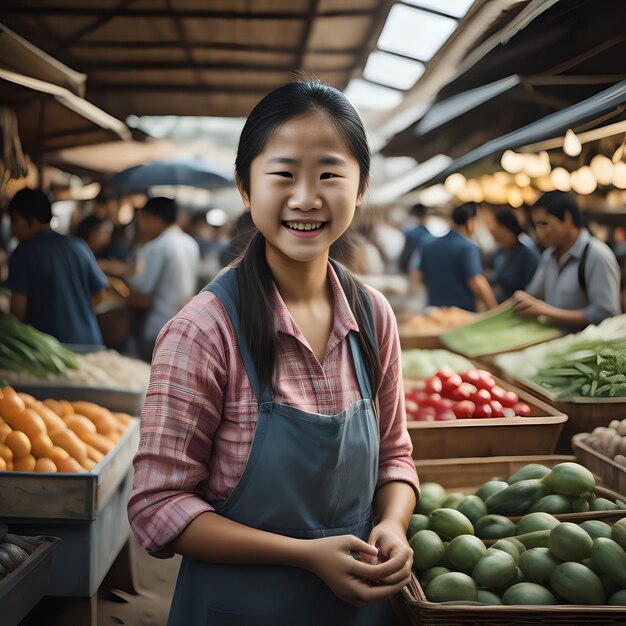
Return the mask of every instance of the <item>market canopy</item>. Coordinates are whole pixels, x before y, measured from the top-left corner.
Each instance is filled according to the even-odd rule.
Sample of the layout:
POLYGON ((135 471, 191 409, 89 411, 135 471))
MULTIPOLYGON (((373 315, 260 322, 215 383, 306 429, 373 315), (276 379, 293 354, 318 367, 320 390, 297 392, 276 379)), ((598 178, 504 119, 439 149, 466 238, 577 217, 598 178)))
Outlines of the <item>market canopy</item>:
POLYGON ((496 46, 481 54, 482 42, 478 41, 456 74, 439 92, 434 102, 418 121, 393 136, 382 151, 385 156, 412 156, 420 163, 440 153, 457 158, 490 141, 583 100, 626 78, 623 60, 626 55, 626 38, 623 34, 623 25, 626 19, 626 3, 598 0, 592 3, 585 0, 569 0, 560 2, 542 3, 546 8, 509 38, 502 36, 496 46))
POLYGON ((445 170, 429 180, 423 182, 419 187, 425 187, 444 180, 449 175, 455 172, 459 172, 472 176, 499 169, 500 155, 506 150, 513 150, 559 136, 563 136, 568 129, 578 132, 626 120, 626 81, 623 81, 583 101, 534 122, 512 132, 492 140, 453 161, 445 170))
POLYGON ((122 120, 129 115, 188 115, 245 116, 265 93, 293 77, 293 69, 300 69, 340 88, 345 87, 355 70, 360 69, 374 44, 393 2, 386 0, 326 0, 319 2, 308 0, 224 0, 151 3, 113 0, 59 0, 53 4, 44 0, 6 0, 0 5, 0 20, 46 52, 88 75, 86 98, 122 120))

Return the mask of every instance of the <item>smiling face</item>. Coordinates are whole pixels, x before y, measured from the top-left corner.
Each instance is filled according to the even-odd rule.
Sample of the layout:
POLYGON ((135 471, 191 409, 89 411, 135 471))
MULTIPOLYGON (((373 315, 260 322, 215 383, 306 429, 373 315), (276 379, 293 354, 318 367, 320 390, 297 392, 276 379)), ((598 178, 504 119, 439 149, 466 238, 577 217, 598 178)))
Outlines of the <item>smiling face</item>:
POLYGON ((316 112, 290 119, 274 130, 261 153, 251 162, 249 195, 239 185, 244 203, 251 211, 253 221, 266 240, 266 252, 270 264, 274 257, 305 263, 327 256, 329 247, 348 227, 361 200, 359 192, 360 171, 358 162, 346 146, 336 128, 324 113, 316 112))

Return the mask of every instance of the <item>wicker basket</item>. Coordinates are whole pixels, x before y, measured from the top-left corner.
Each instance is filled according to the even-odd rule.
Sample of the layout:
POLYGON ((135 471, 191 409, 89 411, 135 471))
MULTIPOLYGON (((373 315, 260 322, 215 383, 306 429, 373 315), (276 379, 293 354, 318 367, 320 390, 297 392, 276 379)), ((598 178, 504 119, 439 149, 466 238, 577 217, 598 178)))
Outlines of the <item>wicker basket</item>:
MULTIPOLYGON (((437 482, 446 489, 461 492, 474 493, 482 483, 494 478, 505 479, 518 469, 530 463, 536 463, 551 467, 559 463, 576 461, 576 457, 563 455, 546 455, 544 456, 511 456, 487 458, 465 458, 438 460, 415 461, 416 469, 421 482, 437 482)), ((626 509, 618 509, 606 511, 594 511, 559 514, 553 516, 559 520, 579 523, 586 520, 600 520, 611 523, 626 516, 626 509)), ((622 493, 599 484, 595 491, 598 496, 612 500, 623 499, 622 493)), ((509 516, 514 523, 524 516, 509 516)))
POLYGON ((406 623, 410 625, 428 626, 567 626, 587 624, 596 626, 626 624, 626 607, 598 605, 514 606, 497 606, 473 604, 445 603, 432 603, 428 601, 414 574, 410 583, 403 589, 398 606, 406 623))
POLYGON ((609 488, 621 494, 626 495, 626 467, 622 466, 603 454, 593 449, 585 443, 585 437, 587 433, 581 433, 576 435, 572 439, 572 447, 577 461, 589 469, 609 488))

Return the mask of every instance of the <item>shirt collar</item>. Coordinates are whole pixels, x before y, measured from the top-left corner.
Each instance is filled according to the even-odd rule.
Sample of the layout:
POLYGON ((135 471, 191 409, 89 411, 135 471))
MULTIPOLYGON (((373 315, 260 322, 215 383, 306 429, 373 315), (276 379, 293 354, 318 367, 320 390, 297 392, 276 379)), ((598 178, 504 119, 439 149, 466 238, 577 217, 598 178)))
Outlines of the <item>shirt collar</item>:
MULTIPOLYGON (((570 258, 574 258, 578 259, 582 257, 583 251, 586 245, 590 240, 590 235, 587 229, 582 228, 577 238, 574 243, 570 248, 563 256, 561 263, 570 258)), ((549 250, 552 257, 554 257, 556 249, 552 246, 549 250)))
MULTIPOLYGON (((332 333, 339 338, 345 337, 351 330, 358 331, 359 329, 356 320, 334 269, 330 263, 328 263, 327 274, 331 287, 334 298, 334 310, 333 329, 332 333)), ((272 297, 275 314, 275 326, 277 331, 293 336, 301 340, 302 335, 290 314, 275 284, 273 284, 273 292, 272 297)))

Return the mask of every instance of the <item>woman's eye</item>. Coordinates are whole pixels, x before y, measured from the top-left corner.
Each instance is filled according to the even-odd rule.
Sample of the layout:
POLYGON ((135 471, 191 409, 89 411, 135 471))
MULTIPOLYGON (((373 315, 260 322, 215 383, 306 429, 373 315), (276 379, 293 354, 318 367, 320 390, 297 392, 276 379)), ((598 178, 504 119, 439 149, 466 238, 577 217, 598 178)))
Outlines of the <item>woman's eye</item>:
POLYGON ((337 176, 336 174, 328 172, 324 173, 323 173, 320 178, 323 179, 327 179, 336 178, 337 176))
POLYGON ((285 171, 282 171, 278 172, 273 172, 270 174, 287 178, 292 178, 292 174, 289 172, 285 171))

